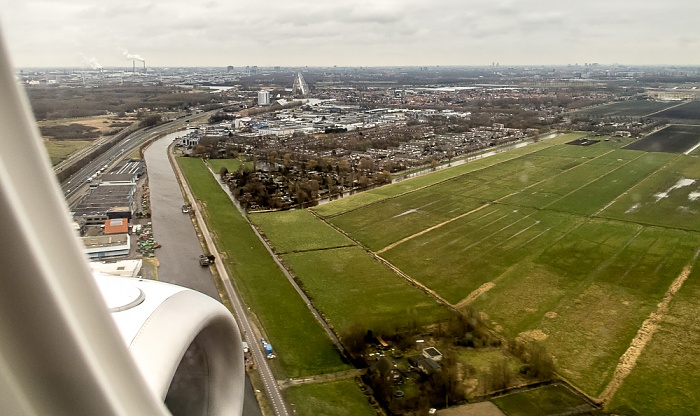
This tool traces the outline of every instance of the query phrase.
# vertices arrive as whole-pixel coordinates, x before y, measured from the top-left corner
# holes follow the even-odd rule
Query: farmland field
[[[237,289],[263,325],[267,338],[276,346],[277,358],[272,362],[280,377],[300,377],[347,369],[331,341],[251,229],[200,159],[180,158],[178,160],[196,197],[203,205],[207,222],[212,231],[229,273]]]
[[[671,108],[654,115],[654,118],[660,118],[670,120],[674,123],[681,124],[687,124],[700,125],[700,101],[692,101],[676,107]]]
[[[250,218],[270,240],[274,241],[275,252],[282,253],[326,249],[354,245],[353,241],[344,236],[326,224],[320,221],[307,210],[295,210],[261,214],[250,214]]]
[[[45,141],[44,144],[51,160],[52,165],[55,165],[68,158],[72,154],[77,151],[89,146],[93,141],[69,140],[63,140],[61,141]]]
[[[582,110],[575,112],[595,116],[642,117],[668,108],[678,104],[677,102],[649,101],[643,100],[630,100],[597,106],[589,109]]]
[[[306,291],[312,299],[315,306],[328,317],[335,328],[340,333],[354,325],[360,325],[368,329],[392,330],[417,324],[424,325],[448,318],[448,311],[425,293],[411,285],[390,269],[368,255],[359,246],[336,249],[287,254],[282,257],[295,274],[300,277]]]
[[[505,336],[539,340],[552,355],[559,375],[592,397],[599,397],[613,378],[618,361],[684,268],[696,264],[700,241],[700,166],[692,155],[624,149],[633,139],[605,138],[589,146],[567,145],[585,134],[572,134],[467,163],[306,210],[251,215],[314,303],[339,332],[359,322],[369,328],[398,328],[444,320],[448,310],[425,291],[458,309],[472,307],[478,310],[493,330]],[[694,316],[698,274],[696,269],[678,295],[639,362],[610,405],[622,409],[634,402],[638,385],[654,386],[664,364],[682,368],[678,360],[692,361],[697,352],[695,335],[680,336],[688,331],[697,332]],[[700,367],[685,366],[686,374],[676,377],[686,385],[696,385],[700,377]],[[687,408],[700,408],[700,395],[690,389],[683,394]],[[646,402],[643,414],[667,414],[663,402],[656,406]],[[678,358],[663,357],[662,349],[678,350]],[[670,390],[673,379],[659,382]]]
[[[398,196],[407,192],[411,192],[426,186],[431,186],[437,183],[448,180],[473,172],[484,169],[496,164],[547,148],[554,144],[564,143],[585,136],[585,133],[567,133],[551,139],[527,146],[504,152],[485,158],[474,160],[468,163],[413,178],[395,183],[391,186],[385,186],[369,191],[360,193],[334,201],[332,204],[325,204],[312,209],[323,217],[330,217],[354,210],[379,201]]]
[[[574,146],[554,141],[512,158],[479,160],[478,168],[455,167],[452,177],[444,170],[432,186],[422,176],[420,186],[410,186],[411,180],[393,185],[363,201],[332,203],[314,209],[321,217],[457,308],[469,305],[483,312],[493,329],[508,337],[521,336],[541,341],[553,355],[559,374],[594,398],[609,384],[619,359],[674,280],[693,259],[700,246],[700,226],[696,218],[700,208],[700,168],[693,156],[623,149],[632,139],[614,139],[587,146]],[[299,271],[300,279],[318,279],[316,264],[333,274],[331,259],[305,258],[302,252],[288,262]],[[623,388],[618,399],[622,404],[632,392]],[[648,373],[641,372],[639,383],[651,383]],[[687,330],[694,324],[682,319],[679,330]],[[686,380],[700,378],[700,370],[692,370]],[[315,291],[330,284],[318,280]],[[700,398],[693,396],[692,406],[700,406]],[[373,304],[392,301],[376,299]]]
[[[594,410],[592,406],[578,394],[559,384],[554,384],[542,387],[524,392],[512,394],[494,399],[493,402],[508,416],[534,416],[566,413],[567,411],[573,414],[586,414],[582,411],[589,410]]]
[[[665,128],[643,138],[625,147],[630,150],[640,150],[648,152],[684,153],[700,142],[700,126],[674,125]]]
[[[610,406],[612,410],[624,414],[637,414],[632,409],[646,409],[645,414],[697,415],[700,401],[700,365],[697,358],[700,353],[700,324],[698,320],[700,292],[700,264],[696,262],[692,273],[674,300],[667,315],[654,335],[650,344],[640,357],[635,369],[622,385]]]
[[[319,384],[312,384],[289,387],[285,392],[285,396],[294,404],[294,414],[302,416],[334,416],[338,415],[357,416],[373,416],[377,413],[369,404],[366,396],[362,394],[354,381],[351,379]]]
[[[599,215],[626,221],[700,231],[700,221],[693,220],[693,216],[700,213],[700,165],[695,157],[681,156],[674,162],[646,178],[628,192],[621,196],[611,205],[602,211]]]

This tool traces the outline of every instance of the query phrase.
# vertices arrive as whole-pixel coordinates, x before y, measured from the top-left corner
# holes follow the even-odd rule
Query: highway
[[[183,129],[191,122],[196,122],[208,117],[218,111],[218,109],[194,115],[183,117],[151,128],[139,129],[128,135],[109,149],[68,178],[61,183],[61,187],[70,207],[82,197],[90,182],[88,179],[94,175],[99,175],[102,168],[106,166],[105,172],[114,165],[129,155],[132,151],[148,141],[160,136],[166,133]]]

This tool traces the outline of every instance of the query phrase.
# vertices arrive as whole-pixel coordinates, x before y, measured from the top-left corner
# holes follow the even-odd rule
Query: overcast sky
[[[700,0],[586,0],[520,0],[516,1],[486,0],[252,0],[246,1],[224,0],[199,1],[195,0],[140,1],[126,0],[0,0],[0,21],[15,67],[46,66],[88,67],[97,63],[103,66],[132,66],[126,55],[142,56],[149,66],[273,66],[489,65],[493,62],[508,65],[599,63],[700,65]]]

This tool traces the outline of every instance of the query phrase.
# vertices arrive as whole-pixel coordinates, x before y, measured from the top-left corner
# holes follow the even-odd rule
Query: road
[[[181,212],[183,197],[167,153],[168,147],[179,133],[174,133],[157,140],[149,146],[145,154],[149,177],[153,230],[157,241],[163,245],[157,252],[159,263],[159,280],[184,286],[201,292],[220,300],[209,268],[200,266],[197,260],[202,248],[189,215]],[[261,414],[253,389],[246,374],[246,381],[243,416],[257,416]],[[240,313],[236,320],[241,324],[241,317]],[[248,344],[252,347],[253,342],[249,339]]]
[[[99,173],[100,169],[106,166],[110,167],[127,157],[131,152],[146,142],[166,133],[184,129],[191,122],[200,121],[219,111],[218,109],[192,116],[188,116],[153,127],[145,129],[139,129],[128,135],[94,160],[90,162],[73,175],[62,182],[61,187],[68,202],[71,206],[79,199],[87,188],[89,184],[88,178],[95,174]]]
[[[266,389],[266,393],[272,405],[275,414],[279,416],[288,416],[289,412],[278,384],[269,366],[260,341],[256,336],[252,326],[247,317],[247,311],[234,289],[229,276],[209,231],[194,197],[188,186],[184,186],[186,198],[192,206],[192,211],[195,215],[202,234],[211,253],[216,257],[215,266],[224,284],[227,293],[231,301],[242,334],[249,346]],[[186,184],[182,173],[171,152],[168,153],[177,174],[181,179],[181,183]]]

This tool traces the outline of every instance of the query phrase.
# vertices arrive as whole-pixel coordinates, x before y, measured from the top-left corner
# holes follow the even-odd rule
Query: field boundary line
[[[373,258],[392,270],[410,284],[416,287],[445,306],[453,310],[457,311],[454,305],[453,305],[439,295],[434,291],[411,277],[387,260],[380,256],[375,252],[366,247],[343,230],[332,224],[315,212],[311,211],[313,215],[353,241],[361,248],[373,257]]]
[[[367,374],[367,367],[362,369],[354,369],[340,372],[323,374],[300,378],[284,380],[277,380],[281,390],[293,386],[331,382],[353,378]]]
[[[625,352],[620,358],[611,380],[599,397],[599,400],[605,403],[609,402],[621,386],[628,375],[632,372],[636,365],[638,359],[656,331],[668,312],[670,302],[671,302],[689,276],[692,270],[694,262],[700,253],[699,249],[692,260],[674,280],[669,287],[664,296],[662,301],[657,305],[657,309],[651,312],[648,318],[643,322],[636,335]]]
[[[344,245],[327,247],[316,248],[284,251],[276,252],[277,255],[283,255],[292,254],[305,253],[319,251],[323,251],[340,249],[347,248],[356,247],[356,244],[348,244]]]
[[[652,116],[668,110],[676,108],[689,103],[692,100],[685,100],[680,103],[655,112],[653,112],[643,116],[641,117],[650,117]]]
[[[496,286],[495,279],[494,281],[490,281],[483,284],[478,288],[470,293],[467,297],[458,302],[454,307],[461,308],[470,304],[480,296],[490,290]]]
[[[489,202],[467,212],[438,224],[430,227],[419,232],[404,238],[381,249],[376,252],[376,254],[380,254],[414,238],[434,230],[454,221],[458,220],[471,214],[479,211],[483,209],[492,205],[493,204]]]

